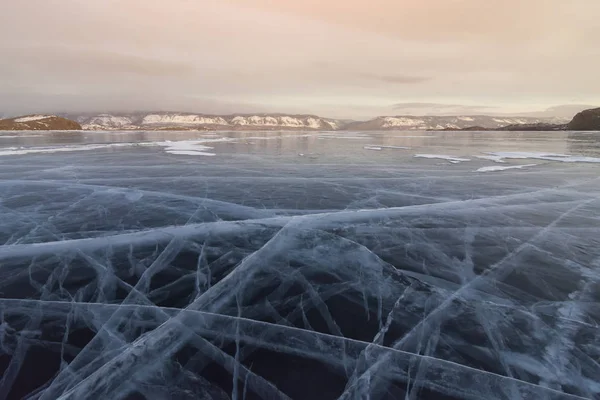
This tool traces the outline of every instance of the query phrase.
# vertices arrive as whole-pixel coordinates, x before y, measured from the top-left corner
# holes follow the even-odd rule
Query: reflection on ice
[[[338,154],[341,142],[320,149],[317,162],[309,157],[315,149],[300,139],[287,156],[275,140],[255,142],[275,145],[256,157],[224,150],[245,143],[216,137],[213,143],[194,138],[136,149],[124,146],[119,152],[45,153],[0,158],[0,351],[0,398],[65,399],[554,399],[597,398],[600,394],[600,180],[594,165],[551,162],[526,174],[507,169],[533,166],[502,164],[482,169],[508,171],[496,174],[472,173],[484,161],[472,160],[473,169],[416,161],[412,151],[360,151],[347,162]],[[220,157],[165,157],[162,149],[204,153],[210,145]],[[445,148],[422,154],[436,156],[454,151]],[[374,142],[382,150],[399,143]],[[353,149],[363,149],[364,143],[354,142]]]

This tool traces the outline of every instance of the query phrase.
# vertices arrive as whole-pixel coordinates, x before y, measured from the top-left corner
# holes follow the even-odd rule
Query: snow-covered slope
[[[77,121],[87,130],[138,130],[177,129],[221,130],[250,129],[285,129],[308,130],[338,130],[342,124],[336,120],[306,115],[281,115],[277,114],[269,115],[238,115],[224,116],[182,113],[134,113],[130,114],[114,114],[84,115],[76,116]]]
[[[78,121],[85,130],[326,130],[330,131],[339,130],[429,130],[462,129],[473,127],[479,127],[487,129],[498,129],[509,125],[536,124],[563,124],[569,121],[559,118],[510,117],[500,116],[383,116],[367,121],[347,121],[325,118],[309,115],[257,114],[241,114],[225,116],[188,113],[166,112],[153,112],[149,113],[67,115],[67,117]]]
[[[353,130],[428,130],[461,129],[476,126],[488,129],[497,129],[508,125],[523,124],[552,123],[564,123],[569,121],[558,120],[555,118],[550,119],[523,117],[506,117],[484,116],[386,116],[384,117],[379,117],[369,121],[352,123],[347,125],[346,129]]]
[[[85,121],[84,129],[135,129],[135,125],[133,122],[132,118],[124,116],[103,115],[99,115],[86,120]]]
[[[27,116],[14,119],[14,122],[19,123],[23,123],[37,121],[48,119],[54,117],[50,115],[30,115],[32,116]]]
[[[230,120],[230,124],[237,126],[266,126],[307,129],[330,130],[334,130],[338,129],[338,124],[335,120],[331,120],[312,116],[258,116],[236,116]]]
[[[223,117],[213,117],[189,114],[149,114],[144,117],[142,121],[142,125],[228,125],[228,123]]]

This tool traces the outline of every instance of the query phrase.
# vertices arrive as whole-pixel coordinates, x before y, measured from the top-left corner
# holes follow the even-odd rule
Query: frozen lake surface
[[[388,132],[384,133],[280,132],[151,132],[71,133],[9,132],[0,138],[0,399],[563,399],[600,398],[600,133],[530,132]]]

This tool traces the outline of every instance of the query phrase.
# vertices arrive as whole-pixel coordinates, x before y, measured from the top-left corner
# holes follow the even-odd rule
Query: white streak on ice
[[[502,166],[491,166],[479,168],[476,172],[494,172],[507,170],[516,169],[521,169],[538,165],[539,164],[526,164],[526,165]]]
[[[503,163],[507,162],[502,158],[503,157],[490,155],[486,155],[484,156],[476,156],[477,158],[482,159],[493,161],[499,163]]]
[[[179,155],[204,156],[214,156],[217,154],[210,152],[205,151],[214,149],[213,148],[202,144],[207,143],[232,142],[236,140],[229,138],[218,137],[217,138],[175,141],[153,142],[153,145],[164,147],[166,152],[170,154]]]
[[[217,154],[213,153],[210,153],[202,151],[198,151],[170,150],[166,150],[167,153],[177,155],[189,155],[193,156],[197,155],[204,156],[214,156]],[[199,149],[201,150],[205,150],[212,149],[211,147],[203,147]]]
[[[462,158],[457,157],[448,155],[426,154],[415,154],[415,158],[439,159],[441,159],[446,160],[452,163],[457,163],[470,161],[470,159]]]
[[[580,203],[566,211],[548,225],[540,229],[535,235],[488,268],[484,273],[469,281],[449,296],[440,304],[434,308],[415,325],[399,340],[392,347],[397,350],[403,350],[421,339],[421,335],[431,332],[445,320],[444,314],[456,299],[463,297],[468,297],[469,292],[473,292],[490,280],[501,281],[520,265],[516,263],[509,264],[509,262],[521,255],[523,251],[542,239],[556,226],[569,216],[584,207],[598,200],[597,197]],[[348,399],[355,398],[370,381],[372,376],[380,374],[388,364],[387,356],[376,359],[364,370],[356,369],[340,399]]]
[[[533,394],[551,394],[579,400],[582,397],[565,395],[559,392],[507,377],[461,365],[445,360],[423,355],[414,354],[383,346],[376,340],[371,343],[314,331],[309,331],[290,326],[280,325],[243,318],[206,312],[201,310],[172,308],[141,304],[126,304],[120,305],[93,303],[67,302],[0,299],[0,303],[15,310],[19,309],[28,312],[41,308],[50,315],[58,315],[71,313],[75,310],[88,313],[100,319],[104,319],[117,312],[125,310],[129,311],[132,318],[137,318],[136,310],[151,313],[160,321],[165,321],[169,318],[182,318],[186,327],[198,335],[214,338],[226,338],[233,341],[240,334],[228,328],[237,327],[246,334],[239,338],[250,345],[266,346],[284,353],[290,353],[327,362],[335,362],[341,364],[346,350],[355,348],[356,352],[369,351],[374,356],[389,356],[391,360],[390,365],[391,371],[382,371],[383,375],[405,374],[409,363],[416,359],[426,362],[433,371],[450,371],[466,378],[477,378],[494,386],[517,384],[524,391]],[[269,342],[269,331],[280,332],[281,342]],[[450,379],[448,385],[458,392],[469,393],[469,389],[460,387]],[[315,350],[324,347],[335,354],[329,354]],[[494,392],[489,394],[491,398],[500,398],[502,394]],[[253,332],[252,336],[247,332]]]
[[[388,149],[403,149],[407,150],[411,148],[409,147],[399,146],[383,145],[385,146],[380,146],[380,147]]]
[[[213,148],[202,144],[206,143],[232,142],[236,139],[226,138],[211,138],[209,139],[185,140],[181,141],[149,142],[141,142],[135,143],[131,142],[123,143],[90,144],[43,147],[10,147],[0,150],[0,156],[4,156],[34,154],[46,154],[64,152],[91,151],[95,150],[117,148],[124,148],[142,146],[150,147],[151,146],[157,146],[164,147],[167,153],[182,155],[193,155],[212,156],[216,155],[205,151]]]
[[[585,163],[600,163],[600,158],[591,157],[552,153],[534,152],[491,152],[487,154],[499,160],[506,159],[536,159],[569,163],[576,163],[580,162]]]
[[[239,141],[258,140],[277,140],[285,138],[299,138],[312,137],[315,135],[309,134],[289,134],[287,135],[278,135],[262,136],[258,136],[242,137],[234,139],[230,138],[223,138],[214,141],[230,141],[235,142]],[[252,143],[246,143],[249,144],[254,144]]]
[[[14,135],[4,135],[0,134],[0,139],[4,138],[8,138],[12,139],[16,138],[35,137],[41,137],[44,135],[38,134],[32,134]]]
[[[65,241],[46,242],[0,246],[0,260],[16,257],[32,256],[70,251],[74,248],[89,251],[94,251],[100,248],[106,247],[110,248],[159,242],[176,237],[204,236],[210,233],[231,233],[256,228],[280,228],[294,220],[307,224],[312,229],[330,229],[339,224],[359,224],[377,219],[382,220],[387,218],[419,214],[424,212],[445,214],[450,210],[455,210],[459,207],[466,211],[473,207],[489,208],[497,210],[510,205],[515,201],[527,199],[529,201],[540,200],[552,194],[561,194],[561,189],[544,189],[534,193],[516,194],[477,199],[450,201],[439,203],[415,205],[402,207],[327,212],[323,212],[299,216],[274,216],[260,215],[259,210],[254,210],[256,219],[241,221],[224,221],[176,226],[169,226],[113,235],[104,237],[76,239]],[[211,204],[220,202],[213,200],[205,200]],[[187,198],[185,197],[172,195],[173,198]],[[515,205],[516,209],[523,205]],[[147,191],[143,193],[154,193]]]
[[[363,148],[373,150],[391,149],[395,149],[406,150],[410,149],[410,147],[397,146],[387,145],[378,145],[372,144],[374,145],[368,145]]]
[[[20,155],[31,154],[42,154],[64,152],[89,151],[94,150],[115,148],[119,148],[141,146],[151,146],[151,143],[113,143],[109,144],[98,144],[76,145],[49,147],[10,147],[0,151],[0,156]]]
[[[427,138],[432,139],[430,138],[435,138],[435,135],[432,134],[432,135],[425,136],[427,135],[405,135],[391,136],[394,138]]]
[[[339,139],[360,140],[366,140],[371,138],[371,136],[370,135],[358,134],[353,135],[345,134],[322,134],[317,137],[320,139]]]

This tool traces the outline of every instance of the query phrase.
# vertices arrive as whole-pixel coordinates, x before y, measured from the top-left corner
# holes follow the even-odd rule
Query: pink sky
[[[592,0],[218,0],[20,0],[5,3],[0,18],[0,112],[14,112],[153,109],[222,113],[262,111],[312,113],[335,117],[362,118],[384,114],[429,112],[510,112],[540,110],[558,104],[600,104],[600,46],[596,45],[600,34],[600,1]]]

